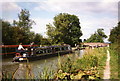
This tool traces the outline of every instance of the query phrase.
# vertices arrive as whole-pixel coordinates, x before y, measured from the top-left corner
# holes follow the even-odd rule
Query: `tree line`
[[[118,53],[119,57],[120,55],[120,20],[115,28],[114,26],[112,30],[111,28],[110,37],[109,35],[109,40],[112,44],[113,45],[116,47],[114,48]]]
[[[98,28],[96,32],[95,30],[95,33],[91,35],[88,39],[84,39],[84,42],[99,42],[104,43],[104,39],[107,38],[107,35],[105,35],[104,30],[105,29],[101,28],[99,30]]]
[[[114,29],[111,29],[109,40],[110,41],[112,42],[110,43],[115,43],[120,44],[120,22],[117,23],[119,24],[115,27],[112,28]]]
[[[47,44],[48,42],[49,41],[45,38],[43,38],[43,36],[42,35],[37,33],[35,35],[35,33],[30,31],[30,28],[31,30],[33,24],[35,24],[35,23],[34,21],[30,19],[30,14],[28,10],[24,9],[23,8],[19,14],[18,13],[18,18],[19,20],[18,21],[14,20],[13,19],[13,23],[11,25],[10,22],[2,20],[2,19],[0,20],[2,23],[2,43],[5,45],[14,45],[18,44],[22,42],[24,44],[29,44],[29,43],[34,41],[36,44]],[[44,43],[43,41],[44,40]]]
[[[32,30],[32,25],[36,23],[31,19],[30,18],[30,14],[28,10],[24,9],[22,9],[20,13],[18,15],[18,21],[15,20],[14,19],[12,24],[10,24],[10,22],[2,20],[2,19],[0,20],[2,23],[2,43],[5,45],[15,45],[20,43],[21,41],[24,44],[29,44],[31,42],[35,42],[35,44],[41,45],[45,45],[62,44],[68,44],[72,46],[74,46],[76,44],[81,44],[79,43],[83,41],[80,38],[83,34],[81,30],[81,28],[80,24],[79,19],[76,15],[72,15],[67,13],[60,13],[53,18],[54,22],[52,23],[46,24],[46,27],[48,38],[45,38],[40,34],[30,31],[31,28]],[[93,34],[92,34],[90,38],[86,39],[84,39],[84,42],[103,42],[104,38],[108,38],[107,37],[104,32],[104,29],[97,29],[97,31]]]

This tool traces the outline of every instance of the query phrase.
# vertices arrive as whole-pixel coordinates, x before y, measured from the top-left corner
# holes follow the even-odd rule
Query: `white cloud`
[[[80,38],[84,39],[89,38],[91,34],[92,34],[99,28],[103,28],[106,35],[109,35],[110,33],[110,28],[111,30],[113,26],[114,28],[117,24],[116,21],[117,23],[117,18],[114,18],[112,19],[108,17],[103,17],[105,18],[98,18],[100,19],[95,18],[90,20],[83,21],[85,20],[81,21],[81,29],[83,33],[83,36]]]
[[[35,21],[36,25],[34,25],[32,29],[31,30],[31,31],[35,31],[35,33],[39,33],[43,35],[44,36],[46,36],[46,24],[48,24],[54,22],[50,19],[37,18],[31,18]]]
[[[2,12],[1,10],[2,15],[1,15],[3,20],[4,18],[5,20],[8,19],[6,20],[15,19],[17,18],[17,14],[20,12],[21,8],[22,7],[18,6],[15,2],[3,2],[1,8],[2,6]]]
[[[20,11],[21,8],[15,3],[9,2],[4,2],[6,3],[2,3],[2,10],[7,12],[11,11],[9,12]]]
[[[106,13],[115,14],[113,13],[117,12],[117,3],[113,2],[103,2],[105,1],[101,2],[103,1],[99,2],[95,1],[97,2],[81,2],[77,0],[75,1],[71,1],[73,2],[69,1],[69,2],[65,0],[65,1],[56,0],[58,1],[54,0],[46,0],[48,1],[43,1],[39,3],[38,2],[39,6],[36,7],[35,10],[43,10],[53,12],[59,12],[74,13],[72,14],[76,13],[87,14],[102,13]],[[79,2],[76,2],[77,1]]]
[[[120,0],[63,0],[65,1],[59,0],[46,0],[47,1],[56,2],[54,1],[61,2],[102,2],[100,1],[105,2],[118,2]],[[45,0],[1,0],[0,2],[36,2],[45,1]]]
[[[116,25],[117,19],[117,12],[118,10],[117,3],[118,5],[117,0],[116,0],[116,2],[115,2],[111,0],[107,2],[104,0],[92,2],[81,2],[78,0],[72,1],[64,0],[65,1],[56,0],[58,1],[54,0],[46,0],[48,1],[41,2],[40,1],[39,6],[34,9],[39,10],[43,10],[53,12],[64,12],[77,15],[79,17],[80,21],[83,34],[82,38],[87,38],[99,28],[104,28],[105,33],[108,35],[109,35],[110,31],[110,29]],[[100,16],[102,17],[99,17]]]
[[[0,2],[38,2],[42,0],[40,0],[1,0]]]

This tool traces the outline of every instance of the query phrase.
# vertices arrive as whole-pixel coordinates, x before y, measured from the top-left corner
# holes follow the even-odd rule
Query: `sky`
[[[31,30],[32,31],[36,32],[34,33],[39,33],[43,35],[45,37],[47,37],[46,32],[46,24],[52,23],[53,22],[53,18],[60,13],[68,13],[72,15],[74,14],[75,15],[79,18],[81,28],[83,35],[81,38],[81,39],[85,39],[90,37],[98,28],[103,28],[105,33],[105,34],[109,36],[110,32],[111,29],[117,25],[118,21],[118,0],[82,0],[26,0],[28,1],[22,0],[14,0],[8,1],[10,0],[5,0],[1,2],[0,1],[0,6],[1,10],[0,17],[1,18],[4,20],[6,20],[12,23],[13,20],[18,20],[18,13],[20,13],[21,9],[25,9],[29,10],[31,15],[30,14],[30,19],[34,20],[36,24],[35,24]]]

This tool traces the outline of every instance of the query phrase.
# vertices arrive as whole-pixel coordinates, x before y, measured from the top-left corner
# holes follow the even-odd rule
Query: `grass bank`
[[[70,59],[73,57],[68,57],[68,59],[59,63],[59,69],[55,76],[56,79],[68,79],[66,80],[75,79],[80,79],[78,80],[85,79],[93,79],[91,80],[95,79],[97,80],[98,78],[98,80],[103,78],[103,72],[106,61],[107,55],[106,57],[107,53],[106,55],[107,51],[106,53],[107,48],[96,48],[94,49],[86,49],[82,58],[75,58],[77,59],[73,61],[73,60]]]
[[[119,64],[119,55],[120,57],[119,53],[120,53],[118,50],[117,52],[118,48],[117,45],[113,44],[110,46],[110,50],[109,48],[110,52],[111,60],[110,61],[111,75],[110,74],[112,80],[113,79],[120,79],[119,66],[118,68]]]

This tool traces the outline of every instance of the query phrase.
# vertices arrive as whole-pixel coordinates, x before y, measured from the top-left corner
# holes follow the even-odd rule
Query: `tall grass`
[[[54,78],[53,74],[54,76],[54,71],[53,70],[49,70],[51,69],[47,67],[44,67],[43,71],[40,73],[39,74],[39,79],[44,79],[42,80],[46,79],[45,80],[53,79]]]
[[[73,79],[83,79],[81,78],[90,79],[99,79],[101,77],[102,79],[103,75],[103,72],[106,60],[106,52],[107,48],[97,48],[93,49],[86,49],[86,50],[82,58],[76,58],[76,60],[72,60],[73,57],[68,57],[65,61],[64,59],[61,65],[61,69],[60,67],[56,75],[56,79],[68,79],[66,80]]]
[[[112,79],[118,79],[119,77],[118,76],[119,70],[118,66],[119,66],[118,53],[117,49],[117,45],[111,45],[109,51],[110,49],[110,54],[111,58],[110,62],[111,72],[111,76],[110,74],[111,78]]]
[[[106,55],[107,51],[106,53],[107,48],[96,48],[92,50],[91,49],[87,49],[83,57],[83,58],[77,60],[79,64],[78,64],[80,68],[88,70],[92,68],[90,67],[98,67],[96,68],[101,78],[103,77],[103,72],[106,61],[106,57],[107,59]]]

